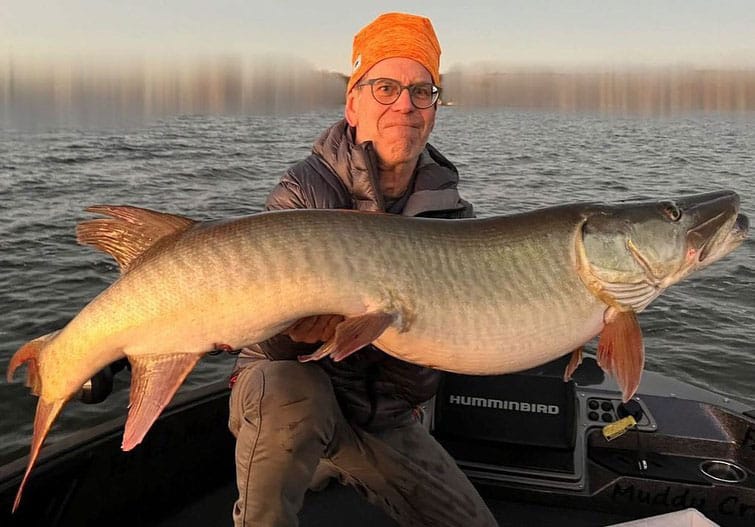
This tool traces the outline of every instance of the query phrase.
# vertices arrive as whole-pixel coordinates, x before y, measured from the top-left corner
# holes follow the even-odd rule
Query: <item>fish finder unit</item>
[[[564,382],[562,378],[524,374],[515,374],[492,376],[472,376],[447,373],[438,393],[434,416],[434,435],[441,439],[469,441],[471,446],[478,442],[513,444],[569,450],[574,449],[576,422],[575,416],[576,396],[574,382]]]

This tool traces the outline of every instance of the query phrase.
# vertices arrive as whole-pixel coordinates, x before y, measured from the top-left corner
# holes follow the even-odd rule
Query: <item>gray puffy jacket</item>
[[[377,163],[371,142],[355,145],[353,131],[343,119],[325,131],[315,142],[311,155],[288,170],[269,196],[266,205],[267,210],[303,208],[354,209],[368,211],[382,211],[406,215],[443,218],[463,218],[473,216],[472,206],[460,198],[457,188],[458,172],[451,163],[429,144],[421,155],[410,191],[396,202],[386,205],[377,187]],[[388,426],[397,418],[434,395],[440,380],[440,372],[401,361],[386,354],[373,346],[368,346],[338,363],[326,359],[318,362],[330,375],[336,395],[347,418],[364,427],[372,429]],[[271,360],[293,359],[299,354],[312,352],[317,345],[296,343],[283,334],[258,345],[259,349]],[[240,357],[238,366],[243,366],[244,357]]]

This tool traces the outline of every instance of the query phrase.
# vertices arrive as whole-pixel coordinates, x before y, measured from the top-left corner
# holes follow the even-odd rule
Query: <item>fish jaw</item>
[[[749,237],[749,220],[747,216],[741,213],[733,216],[728,220],[729,229],[724,228],[720,229],[717,237],[712,240],[696,252],[695,256],[690,263],[687,274],[702,269],[723,258],[736,249]]]
[[[689,217],[686,227],[686,251],[684,259],[678,270],[665,278],[660,286],[664,289],[680,281],[691,274],[705,268],[728,255],[742,244],[749,234],[749,219],[743,214],[739,213],[740,200],[738,195],[732,192],[718,192],[683,198],[676,203]]]

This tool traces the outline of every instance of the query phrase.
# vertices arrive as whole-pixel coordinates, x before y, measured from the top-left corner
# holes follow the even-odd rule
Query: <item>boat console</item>
[[[539,503],[554,502],[599,510],[619,511],[644,517],[692,507],[722,525],[755,526],[755,413],[743,404],[646,371],[638,395],[624,404],[617,386],[604,376],[593,358],[588,357],[569,383],[562,381],[565,359],[538,369],[510,375],[486,377],[447,375],[435,401],[431,427],[436,437],[457,460],[461,468],[490,496],[513,496]]]

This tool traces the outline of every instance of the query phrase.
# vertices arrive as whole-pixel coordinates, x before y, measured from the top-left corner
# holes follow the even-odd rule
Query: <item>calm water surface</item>
[[[112,259],[74,242],[74,224],[86,217],[83,208],[96,203],[130,204],[187,215],[200,220],[248,214],[260,210],[268,192],[288,166],[308,154],[314,137],[340,117],[341,109],[287,117],[182,117],[124,130],[61,129],[27,132],[0,129],[0,371],[5,372],[10,355],[25,341],[62,327],[74,314],[118,276]],[[477,112],[442,107],[432,141],[461,169],[463,197],[474,203],[478,216],[511,213],[565,202],[667,197],[726,188],[740,192],[743,212],[755,217],[755,117],[699,116],[651,119],[511,111]],[[755,241],[749,240],[733,255],[667,291],[640,316],[647,347],[647,368],[755,405]],[[28,449],[35,401],[19,381],[13,384],[0,383],[0,461]],[[100,405],[69,404],[51,438],[126,413],[128,375],[120,375],[116,393]],[[196,386],[225,378],[232,364],[230,357],[204,359],[186,385]]]

